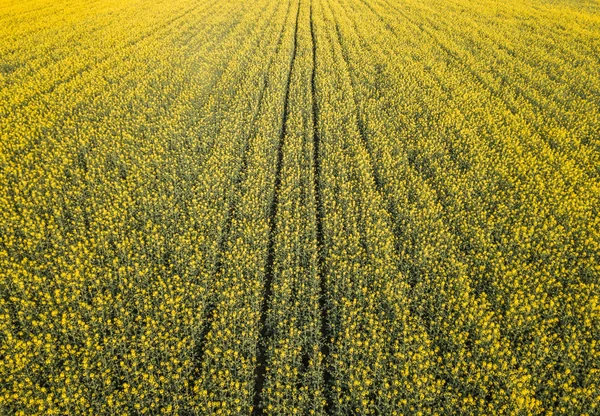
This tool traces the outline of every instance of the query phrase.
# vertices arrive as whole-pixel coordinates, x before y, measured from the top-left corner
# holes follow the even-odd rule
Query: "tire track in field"
[[[220,276],[223,272],[223,256],[227,249],[227,245],[230,236],[233,219],[237,210],[237,199],[238,193],[246,173],[248,162],[248,155],[250,144],[250,139],[253,133],[252,127],[250,127],[243,151],[241,166],[233,185],[235,190],[233,199],[229,206],[227,218],[222,233],[222,237],[220,241],[215,264],[216,276]],[[195,368],[199,368],[204,360],[205,349],[204,346],[206,338],[211,328],[215,317],[216,302],[213,298],[208,304],[205,322],[205,326],[198,340],[193,362]],[[254,126],[264,102],[264,95],[267,85],[269,72],[275,57],[280,50],[285,30],[285,24],[291,5],[291,0],[289,0],[286,14],[286,18],[280,32],[277,44],[276,49],[271,56],[262,80],[262,85],[258,100],[258,105],[251,121],[251,126]]]
[[[253,402],[253,415],[258,415],[264,413],[260,407],[260,400],[265,381],[266,373],[266,340],[268,337],[268,330],[266,323],[269,301],[272,296],[272,284],[274,271],[276,224],[276,218],[279,199],[279,189],[281,185],[281,176],[283,161],[283,146],[288,127],[289,101],[291,77],[296,57],[298,38],[298,26],[300,11],[300,0],[298,0],[293,46],[285,91],[285,96],[281,127],[277,152],[277,159],[273,195],[269,213],[269,232],[267,252],[267,258],[265,266],[265,276],[263,300],[260,313],[260,335],[258,344],[257,359],[255,370],[254,397]]]
[[[328,392],[332,384],[332,378],[331,373],[328,368],[329,344],[330,332],[328,326],[328,309],[326,296],[327,290],[325,279],[325,247],[323,229],[323,225],[324,209],[322,201],[321,188],[320,184],[321,180],[321,140],[319,128],[319,111],[317,99],[316,73],[317,61],[316,33],[314,25],[313,4],[314,0],[311,0],[310,7],[310,28],[312,44],[312,58],[313,64],[311,72],[311,87],[312,109],[313,135],[313,170],[314,190],[316,209],[317,265],[317,273],[320,284],[320,290],[319,303],[321,314],[321,332],[322,338],[321,353],[323,356],[323,364],[324,396],[326,400],[325,409],[326,414],[331,414],[331,401]]]

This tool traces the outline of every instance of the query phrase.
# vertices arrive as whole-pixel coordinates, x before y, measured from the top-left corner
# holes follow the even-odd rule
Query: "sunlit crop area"
[[[600,2],[591,0],[0,0],[0,415],[599,415],[600,403]]]

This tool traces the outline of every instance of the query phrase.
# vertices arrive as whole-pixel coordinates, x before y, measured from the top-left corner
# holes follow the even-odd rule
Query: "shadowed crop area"
[[[596,0],[0,0],[0,415],[600,415],[600,3]]]

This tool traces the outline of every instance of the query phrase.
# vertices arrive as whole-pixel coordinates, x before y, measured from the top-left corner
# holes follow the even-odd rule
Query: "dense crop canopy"
[[[0,415],[196,414],[201,415],[591,415],[600,414],[600,6],[597,0],[243,0],[21,0],[0,0]]]

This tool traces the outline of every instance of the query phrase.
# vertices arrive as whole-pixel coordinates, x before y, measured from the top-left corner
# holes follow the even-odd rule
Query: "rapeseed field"
[[[600,415],[600,3],[596,0],[93,0],[0,0],[0,415]]]

